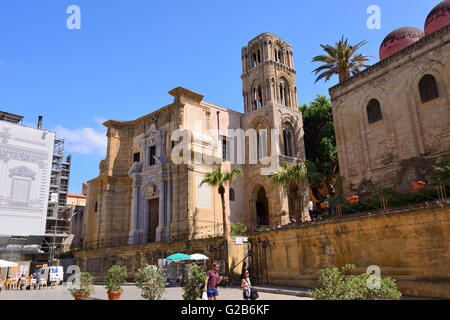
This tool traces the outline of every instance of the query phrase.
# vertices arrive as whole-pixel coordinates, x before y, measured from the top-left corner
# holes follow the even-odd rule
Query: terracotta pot
[[[73,296],[75,300],[79,300],[80,299],[89,297],[91,295],[85,294],[74,294]]]
[[[120,300],[120,297],[122,292],[120,291],[109,291],[107,292],[109,300]]]

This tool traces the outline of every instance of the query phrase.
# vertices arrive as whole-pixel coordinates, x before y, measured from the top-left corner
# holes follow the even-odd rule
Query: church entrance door
[[[154,199],[148,200],[149,215],[148,222],[149,220],[148,237],[148,242],[155,242],[156,238],[156,228],[158,227],[159,221],[159,198]]]
[[[260,226],[268,226],[269,224],[268,205],[268,201],[265,189],[262,187],[258,190],[256,204],[257,221],[257,225]]]

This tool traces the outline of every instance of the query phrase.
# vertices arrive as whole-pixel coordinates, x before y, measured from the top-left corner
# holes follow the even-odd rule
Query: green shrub
[[[75,277],[75,281],[70,285],[68,289],[72,296],[79,295],[86,295],[90,296],[94,291],[93,279],[92,275],[88,272],[82,272],[77,276]]]
[[[320,288],[317,288],[309,292],[310,296],[316,300],[399,300],[402,294],[397,290],[397,286],[395,280],[390,278],[380,278],[380,288],[369,288],[368,284],[370,275],[366,273],[359,275],[344,276],[344,274],[355,267],[354,265],[347,265],[340,270],[335,267],[322,269],[318,271]]]
[[[183,300],[196,300],[200,298],[203,292],[199,289],[204,287],[207,276],[200,266],[194,264],[190,264],[187,271],[187,275],[188,279],[183,289],[184,293],[183,294]]]
[[[105,283],[105,288],[109,291],[123,291],[121,287],[125,282],[127,278],[127,270],[125,266],[113,265],[115,266],[110,267],[106,274],[104,279]]]
[[[166,288],[167,282],[163,270],[160,266],[148,266],[145,268],[140,269],[135,273],[135,278],[136,286],[141,289],[141,296],[148,300],[161,300]]]
[[[328,218],[328,213],[324,212],[322,213],[317,217],[320,219],[324,219]]]
[[[258,228],[257,231],[258,232],[264,232],[272,230],[267,226],[262,226]]]
[[[244,235],[247,233],[247,226],[244,225],[240,223],[234,224],[235,223],[231,223],[231,235],[235,236]]]

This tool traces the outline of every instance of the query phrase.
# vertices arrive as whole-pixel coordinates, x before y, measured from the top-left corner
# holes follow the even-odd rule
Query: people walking
[[[243,296],[244,300],[251,300],[251,288],[252,288],[250,280],[249,271],[247,270],[245,270],[243,275],[242,278],[241,284],[241,288],[243,291]]]
[[[213,264],[213,269],[208,271],[207,273],[207,277],[205,281],[205,286],[203,290],[207,292],[208,300],[218,300],[218,295],[219,295],[217,287],[217,284],[221,282],[222,278],[219,274],[219,266],[218,262]]]
[[[312,221],[316,221],[315,220],[313,212],[314,209],[312,200],[310,199],[312,198],[308,198],[308,210],[310,217]]]
[[[330,218],[333,214],[333,210],[334,211],[330,203],[331,198],[330,194],[327,194],[327,198],[325,199],[326,200],[324,201],[328,203],[327,209],[328,215]]]

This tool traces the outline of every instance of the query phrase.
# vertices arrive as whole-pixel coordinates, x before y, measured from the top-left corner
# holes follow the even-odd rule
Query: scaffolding
[[[67,241],[71,235],[70,225],[73,214],[73,208],[67,206],[67,200],[71,161],[70,155],[64,160],[64,139],[55,139],[53,151],[53,156],[51,174],[48,206],[46,228],[46,239],[48,254],[48,262],[54,261],[57,253],[62,251],[67,245]]]

